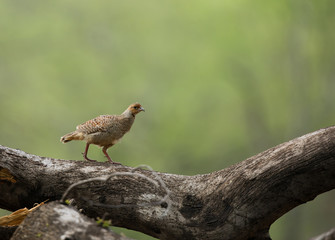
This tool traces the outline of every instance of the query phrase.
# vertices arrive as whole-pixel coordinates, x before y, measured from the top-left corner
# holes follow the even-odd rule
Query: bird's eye
[[[138,109],[138,107],[136,106],[134,106],[134,109]]]

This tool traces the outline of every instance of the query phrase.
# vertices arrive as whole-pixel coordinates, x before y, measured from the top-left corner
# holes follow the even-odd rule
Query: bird
[[[75,131],[69,133],[61,137],[60,141],[63,143],[66,143],[73,140],[81,140],[86,141],[86,145],[85,150],[83,154],[84,159],[90,161],[94,161],[96,160],[88,159],[87,155],[90,144],[98,145],[98,146],[102,147],[102,151],[103,153],[111,164],[121,164],[113,161],[107,153],[107,149],[111,147],[117,143],[131,128],[134,122],[136,115],[141,112],[146,110],[138,103],[132,103],[121,115],[101,115],[93,119],[87,121],[77,126]]]

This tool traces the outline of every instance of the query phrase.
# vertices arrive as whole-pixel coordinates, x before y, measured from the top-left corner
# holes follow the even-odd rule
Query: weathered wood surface
[[[137,230],[161,239],[269,239],[268,232],[270,225],[281,216],[295,207],[313,199],[320,194],[335,188],[335,127],[329,127],[286,142],[225,169],[207,174],[187,176],[156,172],[106,163],[62,160],[41,157],[5,147],[0,147],[0,167],[8,170],[16,181],[0,180],[0,203],[0,207],[11,211],[47,200],[59,200],[70,185],[89,178],[99,178],[94,181],[81,184],[71,190],[65,198],[74,198],[78,208],[83,209],[83,213],[92,218],[103,217],[110,218],[114,225]],[[101,181],[101,179],[114,174],[108,181]]]
[[[17,229],[10,240],[59,240],[57,239],[66,240],[73,240],[77,239],[84,240],[94,240],[98,239],[103,240],[132,240],[130,239],[119,235],[99,226],[96,222],[81,214],[74,208],[54,202],[42,206],[35,210],[26,217],[24,221]]]

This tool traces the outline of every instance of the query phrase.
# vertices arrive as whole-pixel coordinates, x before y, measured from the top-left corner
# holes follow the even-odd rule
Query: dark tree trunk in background
[[[1,240],[8,240],[10,239],[17,228],[18,227],[2,227],[1,225],[0,230],[0,232]]]
[[[0,203],[0,207],[10,210],[15,210],[25,207],[30,207],[47,199],[50,201],[59,200],[71,184],[79,183],[69,191],[63,199],[74,199],[77,208],[82,210],[82,213],[92,218],[102,217],[112,220],[112,225],[124,227],[142,232],[161,239],[270,239],[268,231],[271,224],[284,214],[299,205],[312,200],[318,195],[335,188],[335,127],[330,127],[303,136],[277,146],[230,167],[213,173],[191,176],[186,176],[163,173],[98,162],[70,161],[47,158],[31,155],[21,151],[0,146],[0,167],[9,171],[14,180],[0,179]],[[52,203],[36,211],[34,215],[41,214],[52,219],[55,209],[63,205]],[[29,230],[22,225],[15,234]],[[42,228],[41,234],[47,234],[48,229]],[[95,178],[89,181],[77,183],[90,178]],[[63,232],[69,231],[68,226]]]

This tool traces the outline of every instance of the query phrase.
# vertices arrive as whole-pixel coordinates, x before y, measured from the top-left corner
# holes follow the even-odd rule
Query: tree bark
[[[335,228],[333,228],[328,231],[318,236],[312,238],[309,240],[334,240],[335,238]]]
[[[46,199],[59,200],[70,185],[89,178],[96,178],[77,185],[67,193],[64,199],[75,199],[77,206],[89,217],[103,217],[112,219],[113,225],[133,229],[161,239],[270,239],[268,231],[271,224],[282,215],[299,205],[312,200],[318,195],[335,188],[335,127],[329,127],[303,136],[277,146],[225,169],[207,174],[187,176],[163,173],[98,162],[70,161],[40,157],[17,150],[0,146],[0,167],[9,171],[13,179],[0,179],[0,192],[5,193],[0,196],[0,207],[10,210],[31,206]]]
[[[76,209],[54,202],[42,206],[30,213],[23,222],[17,229],[10,240],[41,240],[64,239],[72,240],[70,239],[91,240],[97,239],[120,240],[131,240],[131,239],[121,236],[106,229],[99,227],[96,222],[81,214]]]

